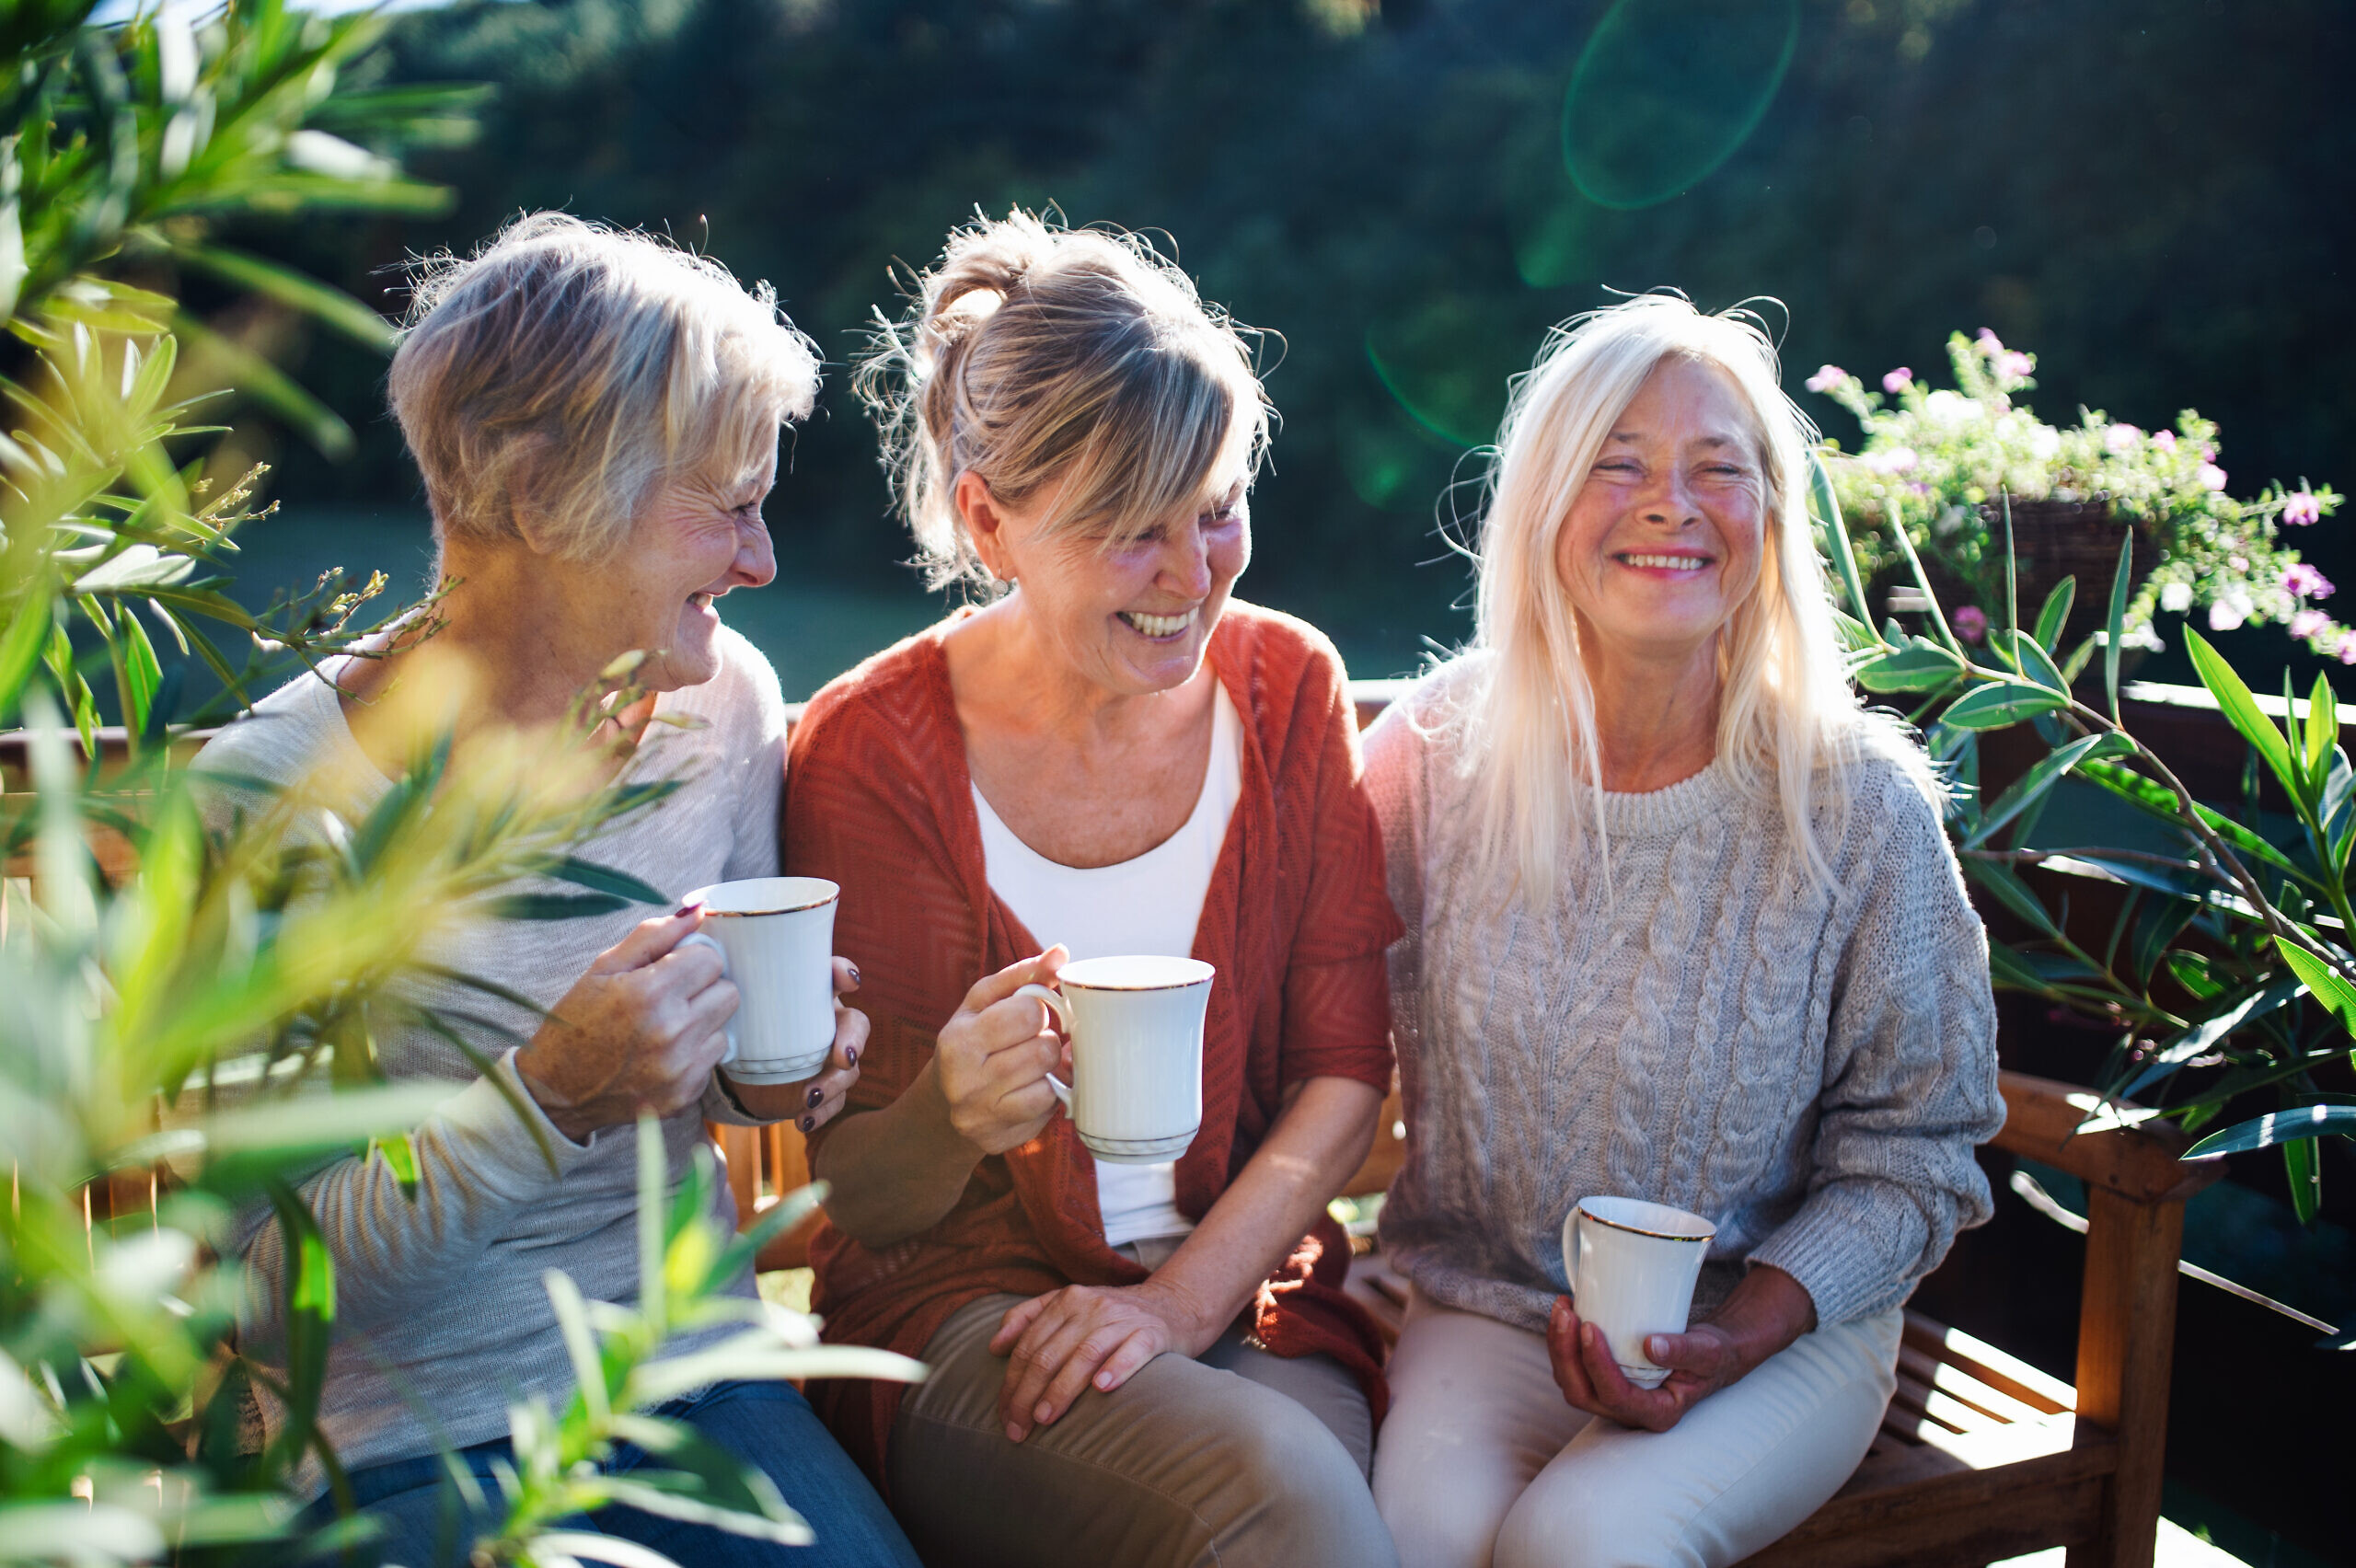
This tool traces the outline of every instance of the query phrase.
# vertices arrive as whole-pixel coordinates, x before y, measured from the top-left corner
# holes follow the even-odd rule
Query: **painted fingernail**
[[[814,1110],[819,1105],[823,1099],[823,1090],[814,1086],[810,1089],[806,1100],[806,1106]]]
[[[855,1066],[860,1057],[860,1049],[855,1046],[847,1048],[845,1052],[845,1061],[847,1066]]]
[[[800,1118],[798,1124],[799,1129],[806,1134],[814,1130],[815,1124],[815,1117],[806,1114]]]
[[[699,913],[706,907],[705,901],[699,899],[690,899],[683,902],[673,917],[676,918],[689,916]]]
[[[846,964],[852,986],[856,987],[861,984],[861,974],[858,965],[846,960]]]

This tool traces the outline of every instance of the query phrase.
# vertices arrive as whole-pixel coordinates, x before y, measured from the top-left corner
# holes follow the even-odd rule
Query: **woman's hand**
[[[737,1104],[748,1114],[768,1122],[793,1120],[804,1135],[828,1121],[842,1109],[849,1089],[859,1079],[857,1063],[867,1043],[871,1026],[867,1015],[848,1007],[841,998],[857,990],[861,981],[856,964],[837,955],[833,960],[836,1032],[825,1070],[809,1079],[791,1084],[747,1084],[738,1082],[725,1066],[719,1069]]]
[[[1547,1343],[1554,1378],[1569,1404],[1630,1427],[1657,1432],[1671,1429],[1702,1398],[1734,1382],[1815,1327],[1813,1300],[1795,1278],[1769,1265],[1754,1266],[1712,1320],[1681,1332],[1647,1335],[1644,1354],[1672,1374],[1658,1388],[1648,1389],[1634,1386],[1622,1371],[1600,1328],[1579,1318],[1567,1297],[1557,1297],[1548,1326]]]
[[[724,1025],[738,1009],[738,991],[723,975],[722,957],[705,943],[679,946],[704,918],[700,907],[644,922],[595,959],[514,1059],[521,1082],[559,1130],[576,1143],[599,1127],[630,1121],[646,1109],[666,1118],[698,1102],[713,1068],[726,1050]]]
[[[1156,1355],[1167,1351],[1195,1356],[1216,1341],[1223,1325],[1206,1319],[1193,1303],[1158,1276],[1140,1285],[1124,1287],[1068,1286],[1027,1301],[1009,1310],[988,1345],[989,1353],[1010,1356],[999,1401],[999,1412],[1010,1442],[1021,1443],[1034,1427],[1053,1424],[1091,1383],[1103,1393],[1117,1389]]]
[[[940,1032],[932,1066],[952,1129],[980,1157],[1000,1154],[1035,1138],[1055,1114],[1059,1103],[1045,1077],[1064,1065],[1065,1048],[1051,1028],[1045,1006],[1035,998],[1014,996],[1024,984],[1050,984],[1069,955],[1060,944],[975,983],[957,1012]]]

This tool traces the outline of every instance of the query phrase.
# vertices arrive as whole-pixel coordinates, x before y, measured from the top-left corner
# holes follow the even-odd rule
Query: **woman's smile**
[[[1199,616],[1200,606],[1196,605],[1179,613],[1164,614],[1124,610],[1116,613],[1116,617],[1140,636],[1149,640],[1163,642],[1172,641],[1183,636],[1194,627]]]
[[[1715,563],[1715,558],[1705,553],[1680,550],[1620,551],[1611,558],[1623,566],[1653,576],[1675,581],[1693,578]]]

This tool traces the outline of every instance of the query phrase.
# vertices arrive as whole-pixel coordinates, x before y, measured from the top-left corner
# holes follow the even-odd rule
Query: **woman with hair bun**
[[[1936,787],[1920,746],[1895,724],[1862,712],[1847,686],[1806,507],[1806,423],[1778,387],[1773,348],[1751,321],[1650,294],[1597,313],[1555,338],[1515,391],[1501,433],[1481,544],[1476,640],[1380,720],[1366,742],[1396,905],[1409,929],[1391,960],[1408,1147],[1380,1220],[1385,1251],[1413,1283],[1374,1493],[1408,1568],[1733,1563],[1775,1540],[1831,1496],[1866,1452],[1893,1389],[1902,1301],[1991,1203],[1972,1150],[2001,1126],[1986,944],[1942,830]],[[1636,1387],[1567,1287],[1560,1236],[1573,1205],[1611,1195],[1691,1210],[1714,1224],[1690,1330],[1646,1339],[1659,1387]]]
[[[922,1386],[828,1383],[815,1396],[848,1447],[872,1469],[922,1556],[969,1564],[1387,1564],[1393,1553],[1364,1481],[1383,1395],[1374,1327],[1339,1288],[1349,1251],[1324,1207],[1366,1155],[1392,1068],[1383,951],[1397,934],[1340,660],[1311,628],[1229,596],[1251,553],[1247,497],[1269,417],[1243,340],[1176,269],[1132,236],[1056,229],[1020,213],[954,233],[906,324],[886,327],[861,378],[884,431],[898,496],[934,579],[984,599],[842,676],[813,700],[793,737],[785,823],[788,865],[843,884],[837,939],[872,963],[860,997],[873,1037],[844,1114],[812,1140],[814,1172],[833,1185],[814,1257],[827,1339],[906,1351],[932,1367]],[[1068,957],[1161,953],[1211,963],[1199,1134],[1173,1164],[1139,1167],[1096,1162],[1049,1089],[1062,1050],[1027,982],[1052,982]]]

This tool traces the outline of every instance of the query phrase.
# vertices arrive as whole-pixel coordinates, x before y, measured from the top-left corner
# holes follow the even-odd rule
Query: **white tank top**
[[[1011,832],[976,785],[973,790],[989,886],[1044,946],[1061,941],[1075,959],[1137,954],[1191,956],[1204,901],[1241,789],[1242,721],[1223,685],[1215,683],[1213,739],[1202,790],[1188,819],[1167,841],[1127,861],[1099,868],[1071,868],[1043,857]],[[1183,1235],[1194,1227],[1175,1205],[1174,1162],[1146,1167],[1097,1162],[1099,1205],[1110,1245]]]

